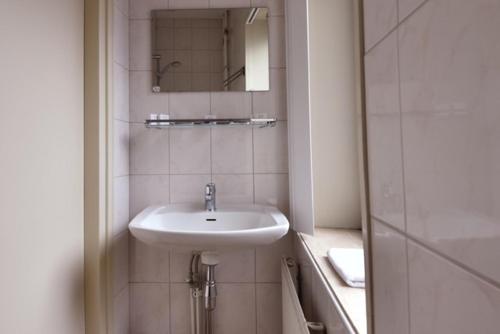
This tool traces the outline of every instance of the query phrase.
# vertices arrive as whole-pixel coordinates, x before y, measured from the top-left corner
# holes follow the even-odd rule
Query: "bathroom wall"
[[[0,261],[1,265],[0,286],[0,333],[26,333],[81,334],[85,333],[84,294],[84,160],[84,0],[59,0],[47,1],[0,1],[0,157]]]
[[[365,0],[366,95],[367,101],[370,192],[373,230],[374,308],[376,333],[498,333],[500,325],[500,267],[497,262],[500,251],[500,153],[498,143],[500,139],[500,120],[498,91],[500,87],[500,43],[497,35],[500,28],[500,2],[488,0],[469,1],[465,0]]]
[[[355,27],[354,0],[315,0],[309,2],[309,62],[311,147],[314,207],[314,223],[316,227],[341,228],[361,228],[361,209],[359,189],[359,179],[356,107],[356,82]]]
[[[131,0],[130,5],[130,216],[132,217],[149,205],[167,203],[202,203],[205,183],[214,182],[217,187],[217,201],[219,205],[237,203],[257,203],[275,205],[288,215],[288,184],[285,61],[284,4],[282,0],[229,1],[217,0],[155,0]],[[197,8],[218,8],[226,6],[237,7],[270,6],[270,80],[271,90],[267,92],[170,93],[152,94],[151,87],[150,9]],[[219,295],[215,315],[215,332],[220,334],[277,333],[281,331],[280,255],[291,253],[291,240],[287,238],[271,246],[221,254],[221,261],[216,274]],[[130,333],[189,333],[189,303],[188,286],[185,282],[190,254],[176,250],[170,251],[149,247],[130,237]],[[152,113],[165,113],[172,117],[191,118],[212,115],[227,117],[269,116],[279,118],[278,127],[265,129],[237,128],[202,128],[159,130],[147,130],[142,123]]]
[[[113,154],[113,215],[111,260],[112,264],[113,332],[117,334],[129,334],[129,242],[128,232],[129,214],[129,16],[129,8],[128,1],[120,0],[114,0],[112,32],[113,37],[112,78],[112,94],[113,134],[114,140],[112,148]]]

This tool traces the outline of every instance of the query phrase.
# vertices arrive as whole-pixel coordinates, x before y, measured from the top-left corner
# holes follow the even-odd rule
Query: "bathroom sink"
[[[148,244],[164,246],[185,246],[196,249],[204,250],[209,249],[250,247],[270,244],[285,236],[289,228],[289,223],[286,217],[277,209],[273,207],[254,205],[238,205],[218,207],[216,211],[207,211],[200,205],[168,205],[164,206],[152,206],[145,209],[130,222],[129,229],[134,237]]]

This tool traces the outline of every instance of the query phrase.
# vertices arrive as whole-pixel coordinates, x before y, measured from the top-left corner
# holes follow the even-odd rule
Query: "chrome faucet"
[[[210,183],[205,186],[205,207],[207,211],[215,211],[216,209],[216,190],[215,185],[214,183]]]

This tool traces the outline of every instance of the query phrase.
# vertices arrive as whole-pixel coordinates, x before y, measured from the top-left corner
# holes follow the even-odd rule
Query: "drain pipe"
[[[201,329],[201,305],[200,301],[202,294],[201,283],[199,273],[200,257],[200,253],[195,252],[192,256],[190,262],[189,277],[185,280],[190,284],[191,308],[191,334],[202,334]]]
[[[204,289],[204,296],[205,318],[205,334],[213,334],[212,314],[216,307],[216,302],[217,292],[215,278],[215,267],[219,262],[218,253],[214,252],[201,252],[201,260],[202,264],[206,266],[206,279]]]

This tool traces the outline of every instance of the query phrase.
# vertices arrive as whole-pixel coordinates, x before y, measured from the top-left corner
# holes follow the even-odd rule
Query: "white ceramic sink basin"
[[[154,206],[146,208],[131,221],[129,228],[133,236],[146,243],[167,246],[186,246],[198,249],[237,248],[271,244],[288,233],[289,225],[288,220],[280,211],[273,207],[254,205],[222,206],[217,208],[216,212],[210,212],[198,205],[169,205],[165,206]]]

